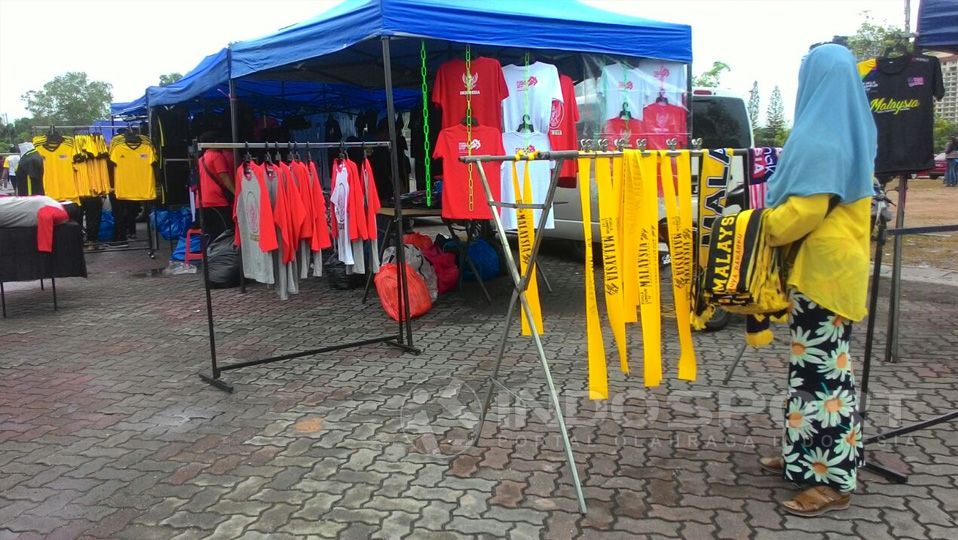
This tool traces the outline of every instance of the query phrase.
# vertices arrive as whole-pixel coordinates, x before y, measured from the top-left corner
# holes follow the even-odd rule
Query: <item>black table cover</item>
[[[0,281],[7,282],[46,279],[51,276],[51,263],[55,271],[55,277],[88,277],[83,250],[83,238],[81,226],[73,220],[54,226],[53,254],[42,253],[37,250],[37,227],[20,227],[0,228]]]

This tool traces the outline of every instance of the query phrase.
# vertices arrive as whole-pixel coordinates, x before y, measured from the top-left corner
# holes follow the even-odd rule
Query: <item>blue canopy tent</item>
[[[147,92],[149,107],[180,104],[194,99],[229,96],[233,143],[204,146],[239,149],[237,100],[246,95],[294,103],[317,104],[317,93],[346,106],[358,99],[374,100],[378,106],[385,102],[389,141],[398,141],[396,107],[422,106],[421,43],[426,43],[428,68],[450,58],[461,58],[466,45],[475,53],[518,62],[531,52],[560,66],[561,71],[580,81],[584,73],[582,53],[627,58],[650,58],[686,64],[687,75],[691,58],[691,27],[608,12],[575,0],[345,0],[325,13],[262,38],[234,43],[229,48],[207,58],[180,82]],[[569,439],[544,355],[542,359],[581,511],[585,513],[586,507]],[[396,342],[401,346],[413,347],[405,272],[398,272],[399,292],[406,310]],[[401,194],[398,145],[391,144],[390,163],[394,193]],[[397,238],[403,238],[403,215],[401,198],[394,198],[394,225]],[[312,354],[314,350],[232,366],[256,365]],[[212,385],[219,381],[219,370],[213,357],[213,376],[203,378]],[[207,294],[211,347],[214,351],[212,312]],[[405,268],[404,249],[397,252],[398,268]]]
[[[927,49],[953,52],[958,54],[958,0],[922,0],[919,9],[917,31],[918,35],[916,43],[920,47]]]

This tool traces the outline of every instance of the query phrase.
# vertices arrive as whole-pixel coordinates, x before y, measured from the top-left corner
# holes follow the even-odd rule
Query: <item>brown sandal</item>
[[[847,509],[850,504],[851,494],[838,492],[828,486],[815,486],[807,489],[798,494],[794,499],[782,503],[783,508],[790,513],[797,516],[808,517],[818,516],[830,511]]]
[[[780,474],[784,471],[785,465],[784,458],[780,456],[776,457],[760,457],[759,462],[761,468],[765,471],[774,474]]]

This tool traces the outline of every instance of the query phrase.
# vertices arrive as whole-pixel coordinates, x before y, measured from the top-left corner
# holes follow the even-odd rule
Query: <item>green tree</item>
[[[0,117],[0,151],[5,152],[12,145],[31,140],[32,133],[31,127],[36,123],[34,119],[27,117],[19,118],[12,122],[8,122],[5,117]]]
[[[95,120],[109,115],[109,107],[112,100],[112,85],[106,82],[89,80],[85,72],[67,72],[46,83],[41,90],[30,90],[20,98],[25,102],[27,109],[38,123],[71,124],[77,125],[88,124]]]
[[[786,123],[782,98],[780,89],[776,84],[771,94],[766,114],[766,126],[771,137],[776,139],[784,133],[786,129]]]
[[[948,121],[941,118],[936,118],[934,125],[934,150],[936,154],[943,151],[949,138],[953,136],[958,136],[958,123]]]
[[[723,72],[731,71],[730,66],[720,61],[715,61],[709,70],[693,78],[693,85],[700,87],[717,88],[720,82],[720,78]]]
[[[859,60],[882,56],[885,50],[903,43],[909,51],[913,48],[909,45],[908,33],[896,26],[877,23],[867,10],[864,14],[864,19],[855,34],[847,37],[847,46]]]
[[[159,86],[165,86],[175,82],[183,78],[183,74],[176,72],[171,72],[173,73],[164,74],[159,77]]]
[[[759,91],[758,82],[754,81],[751,90],[750,89],[747,105],[747,111],[749,115],[752,129],[755,133],[759,128],[760,96]]]

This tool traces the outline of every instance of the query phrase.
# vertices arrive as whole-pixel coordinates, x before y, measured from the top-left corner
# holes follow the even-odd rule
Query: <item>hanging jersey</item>
[[[675,105],[662,103],[654,103],[645,107],[642,120],[643,136],[647,141],[647,149],[668,150],[667,140],[676,137],[678,148],[687,148],[687,137],[686,111],[683,107]]]
[[[578,150],[578,140],[576,124],[579,120],[579,112],[575,96],[574,82],[569,76],[561,75],[560,82],[562,101],[553,101],[550,119],[549,130],[550,147],[553,151]],[[575,187],[577,164],[577,159],[565,159],[560,172],[560,187]]]
[[[236,242],[241,248],[244,277],[266,284],[273,284],[275,279],[271,252],[278,248],[272,209],[265,183],[263,167],[251,162],[245,166],[241,165],[236,172],[237,197],[234,209],[234,220],[237,226],[236,233]]]
[[[442,64],[437,72],[431,100],[442,109],[442,127],[446,128],[461,123],[466,116],[466,96],[470,98],[473,118],[481,125],[501,129],[502,123],[502,100],[509,96],[509,90],[506,84],[499,61],[492,58],[479,57],[471,60],[469,76],[466,72],[465,60],[451,60]]]
[[[687,91],[687,72],[684,64],[651,59],[644,59],[639,61],[638,67],[634,71],[640,83],[640,89],[642,96],[642,103],[645,105],[653,103],[660,97],[666,98],[671,104],[680,105],[684,103],[683,97]]]
[[[875,163],[875,173],[907,173],[930,169],[934,164],[934,143],[933,139],[934,115],[934,99],[940,99],[945,95],[940,63],[937,57],[922,55],[910,55],[896,58],[882,58],[860,65],[859,72],[865,71],[863,82],[878,133],[878,147]]]
[[[366,159],[363,163],[360,172],[366,195],[367,227],[371,243],[370,248],[371,261],[370,262],[370,270],[377,274],[380,268],[377,219],[375,218],[381,206],[371,163]]]
[[[115,164],[114,179],[114,186],[116,198],[122,200],[145,201],[156,199],[156,185],[153,166],[156,161],[156,156],[152,145],[142,140],[132,146],[125,143],[114,145],[110,153],[110,159]]]
[[[638,140],[644,138],[644,129],[641,121],[634,119],[612,118],[607,121],[602,132],[602,137],[609,140],[609,150],[614,149],[616,141],[621,139],[626,141],[626,146],[630,148],[638,148]]]
[[[536,62],[527,66],[509,65],[502,68],[503,74],[508,90],[508,95],[502,102],[504,131],[518,130],[525,114],[529,115],[530,122],[537,132],[548,133],[552,117],[553,101],[564,101],[558,71],[554,65],[541,62]]]
[[[640,74],[634,69],[620,63],[616,63],[602,67],[598,90],[602,97],[604,120],[619,117],[623,111],[629,112],[633,118],[641,119],[643,106],[642,94],[640,80]]]
[[[493,219],[482,185],[478,170],[479,164],[474,164],[470,167],[458,159],[469,154],[478,155],[504,155],[501,132],[497,129],[485,126],[475,126],[471,128],[472,141],[467,140],[467,126],[459,124],[442,130],[437,140],[433,158],[442,160],[443,166],[442,203],[442,217],[449,219],[473,219],[482,220]],[[500,201],[500,164],[493,162],[481,163],[494,199]]]
[[[349,173],[345,161],[340,159],[334,162],[332,175],[333,181],[333,187],[330,199],[330,203],[332,207],[331,220],[333,227],[333,235],[336,240],[336,247],[339,260],[346,265],[354,264],[349,236],[349,215],[348,211],[349,199]]]
[[[529,171],[532,190],[530,203],[537,204],[544,204],[551,177],[551,162],[544,160],[535,160],[531,161],[521,161],[516,164],[521,186],[525,168],[529,166]],[[549,138],[543,133],[526,133],[508,132],[503,134],[503,146],[507,155],[513,155],[519,152],[528,153],[538,151],[550,151]],[[514,188],[511,164],[506,163],[501,168],[501,202],[516,203],[517,198]],[[516,210],[511,208],[502,208],[500,212],[504,228],[508,230],[518,229]],[[546,228],[554,228],[554,214],[550,211],[547,217]],[[533,226],[538,226],[542,210],[534,210]]]
[[[75,153],[72,137],[64,137],[62,141],[56,145],[47,144],[44,139],[39,140],[35,150],[43,157],[43,181],[44,193],[51,198],[58,200],[78,200],[79,195],[73,158]]]

